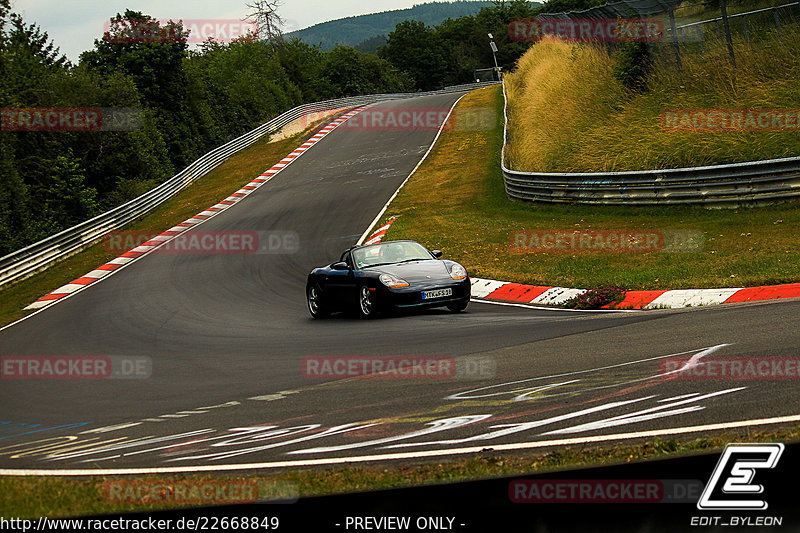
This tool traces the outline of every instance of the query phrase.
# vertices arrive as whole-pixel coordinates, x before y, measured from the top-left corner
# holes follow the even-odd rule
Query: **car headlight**
[[[461,265],[456,263],[451,267],[450,271],[450,275],[452,279],[457,280],[466,279],[467,275],[466,269]]]
[[[392,288],[408,287],[409,283],[402,279],[389,274],[380,274],[379,280],[385,285]]]

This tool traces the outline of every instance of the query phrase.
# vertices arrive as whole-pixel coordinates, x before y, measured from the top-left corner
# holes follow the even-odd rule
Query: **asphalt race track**
[[[799,300],[681,310],[637,312],[577,312],[475,302],[461,315],[442,310],[363,321],[345,315],[314,322],[306,312],[304,278],[311,268],[337,260],[342,250],[355,243],[430,146],[437,131],[356,131],[339,127],[276,176],[232,208],[218,214],[191,231],[214,232],[283,231],[297,234],[300,248],[288,254],[196,254],[150,253],[93,285],[0,332],[0,356],[106,356],[150,358],[152,370],[146,379],[0,380],[0,473],[16,470],[142,469],[250,468],[295,464],[329,464],[353,457],[381,460],[412,458],[493,448],[510,450],[556,443],[681,434],[750,425],[779,425],[800,420],[800,390],[797,386]],[[416,361],[437,358],[455,373],[397,379],[371,376],[334,379],[306,375],[308,357],[353,357],[403,356]],[[672,371],[714,361],[724,364],[762,362],[768,357],[769,376],[686,376]],[[436,95],[381,105],[449,109],[459,95]]]

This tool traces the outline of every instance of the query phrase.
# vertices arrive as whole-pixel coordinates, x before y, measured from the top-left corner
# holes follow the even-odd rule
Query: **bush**
[[[612,73],[615,78],[619,81],[628,89],[634,92],[643,92],[647,85],[647,78],[652,66],[653,60],[647,43],[641,42],[627,42],[622,44],[616,54],[616,64]]]
[[[608,304],[615,302],[620,302],[624,297],[627,289],[613,285],[609,285],[595,289],[589,290],[584,293],[572,298],[564,303],[564,307],[574,309],[598,309]]]

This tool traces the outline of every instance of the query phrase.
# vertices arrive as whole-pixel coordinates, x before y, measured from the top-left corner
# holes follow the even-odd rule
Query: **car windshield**
[[[433,258],[425,247],[415,242],[387,242],[364,247],[353,251],[352,255],[357,268],[364,268],[378,265],[417,260],[428,260]]]

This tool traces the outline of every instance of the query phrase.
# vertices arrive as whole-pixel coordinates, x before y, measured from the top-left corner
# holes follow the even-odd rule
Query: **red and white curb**
[[[391,217],[385,224],[381,226],[371,234],[364,244],[367,245],[379,243],[385,235],[387,231],[391,225],[396,219],[396,217]]]
[[[367,106],[362,106],[347,113],[334,120],[269,169],[243,187],[215,205],[182,222],[112,260],[84,275],[40,298],[25,308],[27,310],[40,309],[94,283],[115,271],[157,248],[177,236],[202,223],[217,214],[231,207],[260,187],[285,168],[312,146],[351,117],[363,110]]]
[[[605,309],[636,309],[675,308],[778,299],[800,297],[800,283],[781,285],[741,288],[697,289],[628,291],[621,302],[604,306]],[[472,286],[472,297],[494,301],[541,305],[559,305],[574,297],[587,292],[587,289],[527,285],[509,282],[475,278],[471,278]]]

